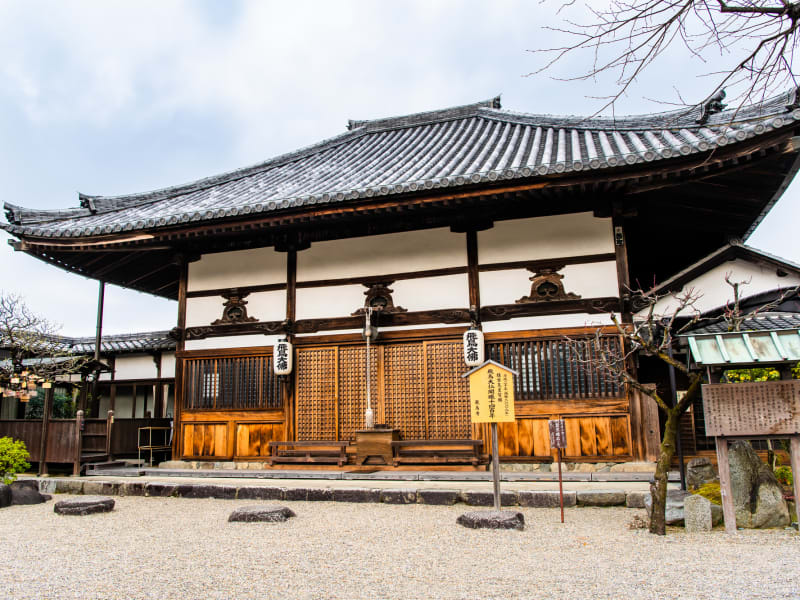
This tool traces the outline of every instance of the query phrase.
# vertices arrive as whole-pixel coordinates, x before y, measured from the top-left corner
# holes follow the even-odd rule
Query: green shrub
[[[779,483],[783,485],[789,486],[793,485],[793,474],[791,468],[788,466],[780,466],[775,469],[774,473]]]
[[[76,410],[76,405],[72,396],[56,393],[53,398],[51,418],[56,419],[70,419],[75,418]],[[31,398],[26,407],[25,419],[41,419],[43,416],[43,395],[40,391],[39,397]]]
[[[0,478],[4,484],[9,484],[16,479],[16,474],[24,471],[30,468],[30,464],[26,462],[30,456],[23,441],[19,440],[16,441],[9,437],[2,437],[0,440]]]
[[[721,505],[721,490],[719,482],[710,482],[702,485],[695,491],[693,493],[704,497],[714,504]]]

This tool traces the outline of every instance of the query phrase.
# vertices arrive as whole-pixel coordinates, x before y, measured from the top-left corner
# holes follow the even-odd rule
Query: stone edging
[[[460,502],[470,506],[493,506],[493,494],[489,491],[434,489],[318,488],[290,488],[267,486],[234,486],[214,484],[192,484],[149,482],[119,482],[73,479],[48,478],[39,480],[40,492],[53,494],[102,495],[262,500],[291,501],[320,501],[403,504],[452,505]],[[585,491],[564,491],[564,507],[587,506],[625,506],[631,508],[644,508],[648,492],[608,489]],[[502,506],[541,507],[559,507],[559,495],[557,491],[547,490],[525,490],[521,491],[502,491]]]

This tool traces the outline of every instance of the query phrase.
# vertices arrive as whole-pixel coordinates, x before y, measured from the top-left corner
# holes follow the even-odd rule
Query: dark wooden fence
[[[111,412],[106,419],[83,419],[81,410],[78,415],[75,419],[48,419],[44,423],[42,419],[20,420],[0,420],[0,437],[8,437],[24,441],[30,455],[30,462],[39,463],[39,472],[45,473],[47,463],[73,464],[73,472],[78,475],[82,463],[91,462],[98,459],[138,455],[138,431],[140,427],[170,427],[170,419],[139,418],[135,419],[114,419]],[[41,444],[43,431],[46,437],[45,444]]]

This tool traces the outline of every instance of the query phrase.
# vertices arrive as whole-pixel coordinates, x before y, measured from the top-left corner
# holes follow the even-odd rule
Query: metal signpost
[[[562,455],[562,451],[566,446],[566,434],[565,421],[562,419],[548,421],[551,448],[557,449],[557,455],[559,482],[560,508],[561,510],[561,523],[564,523],[564,501],[563,492],[562,469],[561,463]]]
[[[471,417],[472,423],[490,423],[492,440],[492,466],[494,490],[494,508],[499,512],[501,507],[500,486],[499,459],[497,427],[498,422],[515,422],[514,401],[514,388],[513,377],[517,372],[492,360],[488,360],[463,375],[469,379]]]

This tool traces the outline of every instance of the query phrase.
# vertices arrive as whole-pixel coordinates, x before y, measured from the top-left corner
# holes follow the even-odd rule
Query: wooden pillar
[[[296,317],[296,294],[297,272],[297,249],[288,249],[287,254],[286,287],[286,320],[290,326],[286,336],[289,341],[294,341],[293,328]],[[281,389],[285,413],[284,420],[284,436],[286,441],[295,439],[294,404],[294,384],[297,368],[296,355],[293,359],[295,372],[283,378]]]
[[[132,399],[131,418],[136,418],[137,393],[137,385],[133,383],[132,390]]]
[[[728,446],[728,440],[723,437],[715,437],[715,441],[718,465],[718,469],[724,520],[726,533],[737,533],[735,509],[732,494]]]
[[[38,476],[45,475],[48,473],[47,466],[47,442],[50,416],[54,395],[54,388],[52,387],[45,391],[43,403],[43,409],[41,435],[40,446],[39,459]]]
[[[480,327],[480,312],[481,308],[480,297],[479,272],[479,260],[478,239],[476,230],[468,230],[466,234],[467,258],[469,297],[469,304],[470,310],[473,316],[475,326]]]
[[[622,321],[628,323],[632,322],[629,303],[624,300],[629,299],[631,295],[631,290],[626,235],[623,217],[622,202],[615,202],[613,207],[612,214],[613,237],[615,253],[617,272],[619,295],[622,300],[620,308]]]
[[[790,438],[790,462],[793,474],[793,488],[795,503],[796,515],[798,527],[800,527],[800,435],[795,435]]]
[[[178,256],[178,263],[180,270],[178,297],[178,310],[177,327],[179,335],[176,345],[176,365],[174,395],[173,445],[172,452],[173,459],[179,459],[181,455],[180,451],[181,435],[181,408],[184,401],[183,396],[183,360],[180,355],[185,348],[185,336],[187,301],[188,269],[188,262],[184,256]]]
[[[96,321],[96,329],[94,359],[96,366],[100,361],[102,346],[102,332],[104,305],[105,282],[101,280],[99,283],[97,312]],[[89,414],[99,418],[99,407],[100,403],[99,384],[100,371],[96,369],[92,385],[92,400]]]
[[[78,410],[76,414],[75,425],[75,453],[73,463],[73,475],[76,476],[80,475],[82,448],[82,435],[84,424],[84,410]]]
[[[86,374],[81,374],[81,380],[79,392],[78,408],[82,413],[85,412],[87,402],[88,390],[88,385],[87,378]]]
[[[163,386],[161,380],[162,376],[161,371],[161,365],[162,353],[159,351],[154,353],[154,361],[156,368],[156,375],[157,381],[154,387],[154,394],[153,417],[156,418],[161,418],[164,414],[164,405]]]

